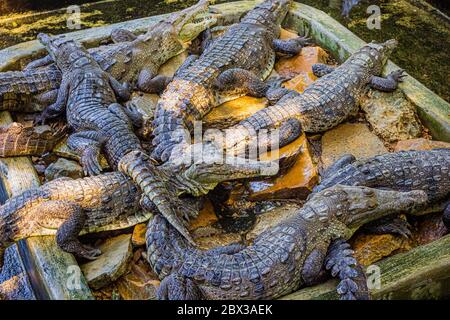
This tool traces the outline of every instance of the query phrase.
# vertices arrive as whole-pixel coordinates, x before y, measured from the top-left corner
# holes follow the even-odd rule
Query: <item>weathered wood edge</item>
[[[398,254],[380,261],[373,265],[379,268],[381,278],[381,282],[379,288],[369,289],[373,299],[438,299],[448,296],[450,291],[450,235],[447,236],[426,245],[415,248],[407,252]],[[281,299],[285,300],[312,300],[337,299],[336,288],[337,280],[332,280],[314,287],[305,288],[286,296]],[[369,272],[369,274],[374,275],[374,273]]]
[[[79,269],[76,261],[73,256],[60,250],[57,246],[54,237],[33,237],[18,243],[18,250],[20,255],[30,277],[31,282],[37,298],[46,299],[92,299],[93,297],[82,274],[76,274]],[[28,189],[39,185],[39,179],[30,159],[25,157],[1,159],[1,181],[5,190],[9,197],[19,194]],[[8,112],[0,112],[0,125],[4,125],[12,122],[12,118]]]
[[[348,57],[366,43],[338,22],[323,12],[301,3],[294,3],[293,7],[284,23],[286,27],[293,29],[302,34],[306,34],[310,36],[322,46],[334,54],[340,61],[344,61]],[[408,76],[399,88],[404,92],[406,96],[417,108],[417,112],[423,123],[430,131],[435,139],[450,142],[450,104],[448,103],[411,76]],[[399,68],[394,62],[389,61],[384,70],[384,75]]]

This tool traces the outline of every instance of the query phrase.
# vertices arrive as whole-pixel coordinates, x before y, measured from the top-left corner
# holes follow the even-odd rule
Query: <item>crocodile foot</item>
[[[307,45],[311,44],[311,39],[307,37],[299,37],[295,38],[286,40],[277,39],[273,41],[273,46],[275,51],[282,54],[292,56],[297,54],[301,52],[302,48],[306,46]]]
[[[407,238],[411,237],[410,225],[407,221],[398,217],[386,217],[388,218],[383,218],[372,222],[367,224],[364,228],[367,232],[378,234],[388,234],[399,235],[403,237]]]
[[[365,280],[365,276],[361,269],[358,267],[356,259],[353,256],[353,250],[350,249],[350,245],[344,239],[337,239],[330,246],[325,262],[325,266],[327,270],[331,270],[332,277],[338,276],[341,281],[336,288],[341,300],[365,300],[369,299],[367,284]]]
[[[172,274],[163,279],[157,291],[156,295],[159,300],[198,300],[202,299],[202,294],[198,287],[194,282],[194,281],[181,275],[178,273],[172,273]]]

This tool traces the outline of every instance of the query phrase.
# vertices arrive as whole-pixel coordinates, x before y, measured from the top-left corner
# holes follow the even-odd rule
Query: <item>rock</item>
[[[316,80],[317,80],[317,77],[311,72],[303,72],[298,75],[292,79],[284,83],[283,86],[288,89],[295,90],[301,93],[311,84]]]
[[[126,102],[126,105],[135,107],[143,116],[145,120],[149,119],[153,120],[154,114],[159,98],[158,94],[151,94],[140,92],[135,91],[132,95],[130,100]]]
[[[67,139],[63,139],[53,150],[53,153],[58,156],[64,158],[74,160],[79,162],[81,157],[67,146]],[[106,159],[102,153],[100,156],[100,164],[103,169],[108,169],[109,165]]]
[[[205,228],[200,228],[196,230],[193,234],[195,241],[199,248],[203,250],[207,250],[215,248],[221,246],[225,246],[234,243],[239,242],[242,240],[240,235],[236,233],[223,233],[220,229],[216,229],[211,227]],[[201,232],[205,232],[204,231],[208,232],[208,235],[201,235]]]
[[[358,262],[364,266],[368,266],[400,250],[406,251],[412,248],[408,239],[390,234],[383,234],[379,235],[371,234],[369,235],[358,235],[352,242],[352,247],[354,251],[354,255]]]
[[[275,208],[265,213],[258,216],[255,224],[253,228],[250,232],[246,234],[246,240],[249,241],[253,240],[263,232],[275,226],[291,217],[296,214],[296,209],[300,209],[302,205],[296,204],[287,204],[280,207]]]
[[[90,287],[94,289],[99,289],[107,285],[116,280],[125,273],[132,255],[131,236],[130,234],[124,234],[116,237],[107,239],[99,248],[103,253],[95,260],[86,263],[81,266],[82,273],[83,272]]]
[[[205,128],[224,129],[229,127],[247,118],[262,109],[268,106],[268,101],[264,98],[257,98],[246,96],[230,101],[226,102],[215,108],[204,117],[203,122]]]
[[[299,199],[305,199],[315,185],[318,181],[318,171],[316,166],[313,162],[308,146],[308,142],[304,134],[292,143],[280,149],[279,154],[281,155],[297,150],[300,145],[302,151],[298,156],[294,164],[283,174],[276,177],[258,181],[252,181],[248,183],[249,193],[249,200],[255,201],[279,199],[288,199],[292,198]],[[272,154],[266,157],[274,157],[274,154]],[[267,159],[262,154],[261,159]]]
[[[298,33],[294,31],[281,28],[280,37],[281,40],[286,40],[296,38],[298,37]]]
[[[172,77],[189,55],[187,51],[183,51],[182,53],[172,58],[162,65],[158,71],[158,75],[169,76],[167,77]]]
[[[373,134],[365,124],[359,123],[354,124],[348,123],[344,123],[335,128],[328,131],[322,136],[322,151],[321,160],[324,168],[326,168],[343,155],[350,153],[354,155],[358,159],[364,159],[388,152],[382,141],[374,134]]]
[[[120,278],[117,282],[117,286],[120,296],[125,300],[156,300],[156,291],[160,283],[156,275],[151,270],[149,265],[142,262],[137,263],[132,265],[129,273]]]
[[[435,213],[437,214],[428,215],[425,217],[423,217],[423,221],[419,221],[417,225],[417,231],[413,232],[413,237],[418,245],[424,245],[439,239],[448,233],[448,231],[442,220],[442,213]]]
[[[75,179],[83,177],[82,167],[75,161],[69,160],[63,158],[59,158],[57,161],[51,164],[47,167],[45,171],[45,175],[46,181],[50,181],[62,177],[69,177]]]
[[[361,107],[365,112],[366,118],[376,134],[386,141],[393,142],[400,140],[410,139],[419,137],[422,133],[422,127],[415,111],[415,106],[405,98],[404,94],[399,90],[392,93],[387,93],[374,90],[370,90],[367,96],[361,101]]]
[[[280,58],[278,62],[275,65],[275,69],[278,74],[284,77],[294,77],[302,73],[312,73],[312,65],[318,63],[327,63],[328,59],[328,55],[322,48],[318,47],[306,47],[302,49],[301,53],[293,57],[285,58]]]
[[[147,228],[147,224],[146,223],[142,223],[140,224],[139,224],[134,227],[131,240],[134,247],[135,246],[136,247],[145,245],[146,241],[145,236]]]
[[[437,141],[421,138],[417,138],[419,139],[413,139],[400,141],[396,144],[395,148],[395,152],[407,150],[430,150],[438,148],[450,148],[450,143],[445,142],[441,141]]]
[[[189,230],[194,230],[202,227],[206,227],[211,225],[218,221],[218,218],[214,210],[214,208],[212,202],[208,199],[207,199],[201,211],[200,211],[198,216],[193,220],[191,222],[189,226]]]

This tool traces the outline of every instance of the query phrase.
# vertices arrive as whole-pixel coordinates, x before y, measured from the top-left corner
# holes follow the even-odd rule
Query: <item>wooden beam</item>
[[[381,282],[379,288],[369,289],[373,299],[436,299],[445,298],[450,295],[450,234],[438,240],[423,246],[417,247],[405,253],[401,253],[384,259],[374,264],[380,270]],[[323,284],[308,288],[305,288],[286,296],[281,299],[285,300],[314,300],[337,299],[336,289],[337,281],[333,279]]]

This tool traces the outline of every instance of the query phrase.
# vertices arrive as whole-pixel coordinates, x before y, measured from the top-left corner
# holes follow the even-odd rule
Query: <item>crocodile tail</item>
[[[155,215],[153,219],[149,222],[146,234],[147,258],[155,273],[162,279],[174,272],[181,266],[185,253],[192,248],[186,240],[181,237],[179,233],[175,230],[163,216],[159,215]]]
[[[54,67],[41,70],[13,71],[0,73],[0,97],[7,93],[24,94],[38,94],[59,88],[62,76],[60,71]]]
[[[160,171],[152,163],[152,159],[143,152],[138,150],[130,152],[121,159],[118,166],[119,170],[131,177],[136,184],[139,185],[144,195],[157,207],[159,211],[168,221],[172,225],[192,244],[196,245],[189,233],[186,226],[187,222],[180,217],[186,217],[185,220],[190,216],[195,215],[190,208],[181,204],[177,196],[175,191],[170,189],[170,185]]]

